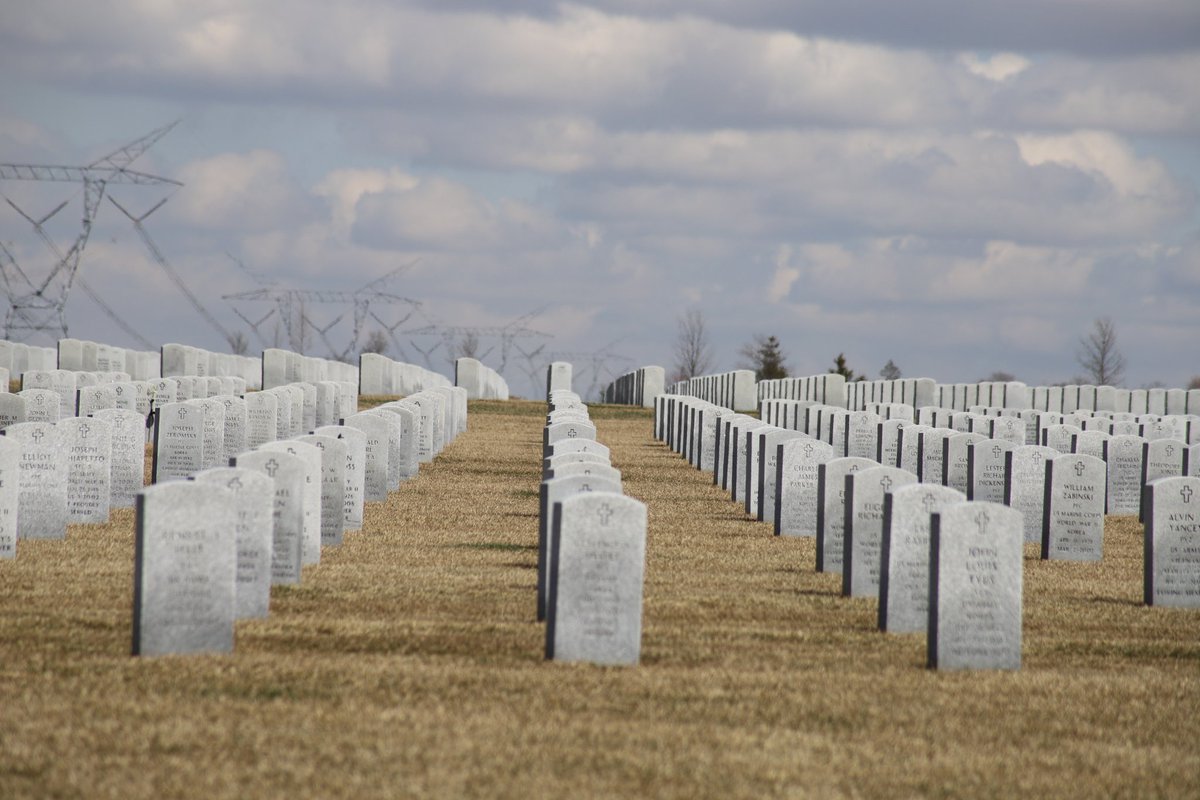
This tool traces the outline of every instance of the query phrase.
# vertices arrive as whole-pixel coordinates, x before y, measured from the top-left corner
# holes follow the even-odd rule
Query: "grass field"
[[[1026,552],[1024,666],[1019,672],[937,674],[924,669],[924,636],[887,636],[875,630],[875,602],[839,597],[839,579],[814,573],[814,541],[777,538],[651,436],[648,413],[597,406],[592,414],[631,495],[649,504],[642,665],[632,669],[544,662],[542,626],[534,622],[537,502],[543,405],[472,402],[469,431],[384,504],[369,504],[365,529],[306,569],[300,587],[273,589],[270,619],[238,623],[236,653],[227,656],[130,658],[133,512],[122,511],[106,526],[72,527],[66,542],[20,542],[18,559],[0,564],[0,798],[517,797],[1200,797],[1200,613],[1141,607],[1141,527],[1131,518],[1108,518],[1103,564],[1041,563],[1032,547]]]

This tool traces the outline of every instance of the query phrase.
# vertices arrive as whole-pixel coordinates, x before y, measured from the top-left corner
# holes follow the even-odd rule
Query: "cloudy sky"
[[[0,35],[0,162],[86,165],[173,119],[181,122],[135,163],[137,169],[181,181],[183,188],[114,186],[109,193],[136,215],[169,198],[145,223],[160,250],[224,327],[254,335],[234,310],[256,321],[272,307],[221,299],[262,286],[350,291],[412,263],[383,289],[422,304],[409,320],[405,304],[371,306],[395,334],[389,355],[447,369],[440,337],[408,333],[426,327],[523,327],[553,336],[516,339],[505,372],[516,393],[530,391],[524,367],[552,353],[572,353],[577,372],[671,363],[677,316],[696,307],[709,321],[717,370],[738,367],[738,351],[755,333],[779,336],[794,374],[823,373],[841,351],[852,368],[873,377],[890,358],[909,376],[968,382],[1002,369],[1033,385],[1077,376],[1078,341],[1099,315],[1112,317],[1127,364],[1126,385],[1184,385],[1200,368],[1200,5],[1193,0],[840,1],[836,0],[613,0],[589,3],[461,0],[214,0],[202,3],[161,0],[6,0]],[[104,202],[84,255],[82,275],[144,338],[226,349],[220,334],[192,309],[115,207]],[[3,181],[0,192],[36,217],[70,201],[45,227],[64,250],[78,232],[83,193],[75,185]],[[7,203],[0,205],[0,239],[28,273],[46,273],[54,258]],[[135,342],[76,289],[67,305],[72,335],[131,347]],[[338,349],[350,344],[345,305],[313,303],[306,311]],[[502,347],[483,336],[484,361],[499,367]],[[312,331],[311,354],[329,352]],[[271,319],[258,327],[268,340],[276,335]]]

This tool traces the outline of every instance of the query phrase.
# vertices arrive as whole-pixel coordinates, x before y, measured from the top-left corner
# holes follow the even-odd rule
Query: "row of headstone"
[[[0,444],[0,557],[15,557],[18,539],[65,539],[68,524],[102,524],[108,521],[111,508],[130,507],[143,483],[145,452],[144,417],[129,409],[102,409],[87,417],[73,417],[56,421],[20,422],[5,427]]]
[[[669,394],[696,398],[723,407],[741,411],[755,411],[758,406],[758,390],[754,372],[749,370],[737,370],[730,372],[695,377],[672,384],[667,391]]]
[[[485,365],[477,359],[468,357],[461,357],[455,360],[454,385],[466,390],[470,399],[509,400],[509,389],[506,380],[495,370]]]
[[[466,392],[445,387],[415,394],[363,412],[353,411],[329,424],[319,424],[304,433],[245,447],[215,464],[204,463],[207,425],[202,406],[177,403],[159,410],[160,443],[171,424],[178,442],[190,441],[201,468],[148,487],[137,496],[133,655],[232,651],[235,620],[268,615],[271,586],[299,583],[304,565],[319,563],[322,548],[342,545],[345,532],[362,529],[366,502],[381,502],[466,429]],[[288,386],[249,395],[275,399]],[[165,465],[166,455],[155,453],[156,461]]]
[[[820,375],[759,381],[757,389],[759,400],[778,399],[808,401],[842,407],[847,405],[847,383],[844,376],[832,372]]]
[[[552,363],[547,367],[546,382],[546,399],[548,403],[553,392],[563,390],[568,392],[572,390],[573,366],[570,362],[563,362],[557,361]]]
[[[358,377],[359,394],[365,396],[406,396],[423,390],[450,386],[451,382],[445,376],[414,364],[395,361],[383,355],[374,353],[362,353],[359,360]]]
[[[268,389],[292,383],[332,381],[357,385],[359,381],[358,369],[355,365],[336,360],[307,356],[294,352],[277,348],[267,348],[262,352],[260,377],[262,389]]]
[[[768,519],[774,506],[777,533],[816,536],[816,570],[838,574],[844,596],[878,598],[881,630],[903,626],[928,634],[928,666],[939,669],[1019,668],[1021,647],[1021,588],[1023,559],[1021,513],[998,503],[971,499],[959,489],[922,481],[917,473],[894,465],[883,465],[869,454],[836,456],[833,445],[801,431],[784,428],[710,404],[685,398],[668,398],[656,416],[655,434],[700,469],[712,469],[714,481],[757,520]],[[842,448],[857,452],[856,420],[847,420]]]
[[[657,397],[665,392],[665,370],[659,366],[646,366],[622,375],[608,385],[602,392],[602,401],[606,403],[629,405],[652,408]]]
[[[645,504],[624,495],[620,472],[610,464],[608,448],[596,440],[596,429],[579,395],[565,388],[550,391],[546,424],[543,433],[543,478],[539,491],[538,571],[536,616],[546,623],[545,655],[549,660],[636,665],[640,657],[643,586],[647,516]]]
[[[261,363],[259,359],[230,353],[217,353],[193,346],[175,343],[168,343],[161,346],[159,356],[159,377],[168,378],[191,377],[238,377],[251,389],[263,388]]]
[[[816,569],[840,574],[846,596],[879,596],[881,630],[920,630],[923,624],[929,637],[929,665],[938,668],[1019,666],[1021,540],[1040,543],[1043,559],[1098,560],[1102,557],[1103,530],[1110,471],[1101,458],[967,432],[930,428],[810,403],[777,402],[764,407],[781,419],[813,427],[813,432],[783,428],[698,401],[668,398],[656,416],[654,434],[701,469],[713,469],[714,480],[759,521],[767,517],[773,501],[775,533],[816,537]],[[1162,604],[1200,603],[1200,549],[1195,547],[1200,517],[1183,508],[1200,486],[1186,485],[1187,456],[1180,457],[1178,443],[1142,441],[1131,477],[1133,493],[1146,486],[1145,515],[1153,515],[1151,488],[1172,482],[1156,494],[1168,497],[1173,509],[1156,513],[1162,530],[1170,530],[1155,561],[1153,527],[1147,523],[1145,569],[1147,603],[1154,602],[1152,584],[1167,586]],[[968,547],[957,570],[946,573],[946,537],[938,538],[938,504],[962,504],[981,536],[999,526],[1003,533],[1003,553],[985,538]],[[959,612],[964,598],[975,604],[980,628],[965,639]],[[886,432],[895,425],[895,460],[884,456]],[[972,598],[994,582],[989,573],[1003,590],[984,601]],[[917,444],[906,470],[905,434]],[[955,518],[963,536],[972,533],[966,519]],[[839,449],[830,440],[838,429]]]
[[[57,365],[57,352],[55,347],[43,347],[5,340],[0,340],[0,370],[6,371],[8,376],[12,380],[17,380],[27,369],[44,370],[55,369]],[[7,388],[7,380],[3,385]]]
[[[1031,410],[1067,414],[1077,411],[1169,415],[1200,414],[1200,389],[1124,389],[1110,386],[1074,385],[1047,387],[1030,387],[1020,381],[940,384],[928,378],[843,382],[844,394],[833,392],[814,393],[810,387],[831,379],[826,375],[760,381],[758,385],[759,402],[774,399],[810,400],[854,410],[863,410],[873,403],[903,403],[916,407],[931,406],[956,411],[966,411],[979,405],[1014,411]]]
[[[161,380],[166,386],[154,404],[152,481],[156,483],[172,479],[185,478],[201,470],[227,464],[234,454],[274,441],[293,438],[323,426],[332,425],[357,413],[357,395],[353,384],[329,381],[290,384],[247,394],[243,397],[231,394],[180,399],[169,392],[187,380],[202,381],[220,380],[181,377]]]
[[[231,395],[240,396],[246,393],[245,381],[236,377],[195,377],[161,378],[150,381],[132,380],[127,373],[100,373],[63,370],[31,370],[22,375],[22,390],[16,395],[0,397],[0,426],[23,421],[54,421],[74,416],[87,416],[97,410],[109,408],[120,408],[139,411],[145,418],[156,405],[177,400]]]
[[[129,379],[149,381],[161,377],[160,353],[155,351],[138,351],[80,339],[62,338],[57,341],[57,369],[78,372],[127,372]]]

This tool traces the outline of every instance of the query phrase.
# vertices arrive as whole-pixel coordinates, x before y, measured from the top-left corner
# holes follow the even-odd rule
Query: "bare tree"
[[[248,352],[249,346],[248,339],[242,331],[237,331],[230,335],[229,342],[231,352],[236,355],[244,355]]]
[[[1002,382],[1004,383],[1016,381],[1014,374],[1004,371],[999,370],[993,372],[988,376],[980,380],[980,382]]]
[[[479,359],[480,340],[477,334],[473,331],[469,331],[462,336],[456,343],[457,357],[472,358]]]
[[[1094,385],[1119,386],[1123,380],[1126,363],[1124,357],[1117,348],[1115,325],[1108,316],[1095,319],[1092,331],[1080,340],[1080,350],[1077,356],[1078,362],[1085,372],[1087,379]]]
[[[705,374],[711,370],[713,358],[704,313],[698,309],[693,308],[688,310],[678,318],[678,331],[674,347],[675,365],[673,381],[679,381]]]
[[[389,343],[387,337],[383,331],[378,329],[370,332],[366,338],[361,350],[362,353],[373,353],[382,355],[386,352]]]

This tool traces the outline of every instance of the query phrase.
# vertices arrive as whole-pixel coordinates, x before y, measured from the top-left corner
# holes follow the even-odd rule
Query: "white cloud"
[[[311,216],[305,200],[307,195],[288,173],[288,166],[281,155],[272,151],[260,149],[245,153],[226,153],[185,165],[178,171],[178,179],[186,186],[186,191],[178,191],[168,207],[176,221],[196,228],[209,230],[260,231],[303,222]]]
[[[1015,53],[996,53],[985,59],[974,53],[966,53],[959,56],[960,61],[971,73],[995,82],[1003,82],[1023,72],[1030,67],[1031,61]]]

